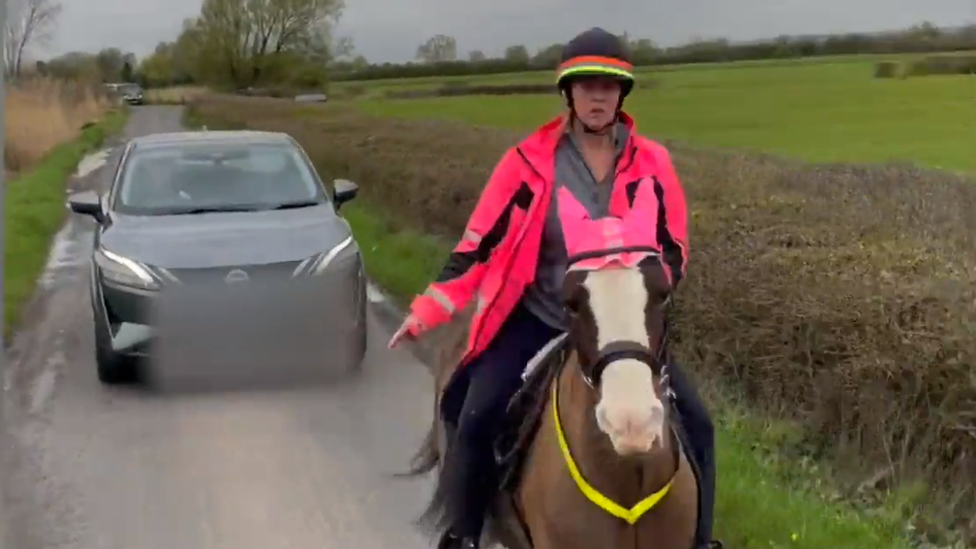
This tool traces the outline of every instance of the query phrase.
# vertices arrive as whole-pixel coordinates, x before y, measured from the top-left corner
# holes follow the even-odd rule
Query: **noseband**
[[[654,352],[638,342],[630,341],[615,341],[608,344],[598,351],[598,357],[589,374],[580,369],[583,380],[592,388],[598,387],[605,369],[611,364],[618,361],[627,359],[636,360],[645,364],[650,368],[653,374],[659,377],[661,387],[668,397],[673,396],[673,391],[670,386],[668,376],[668,369],[669,355],[667,348],[669,329],[665,319],[664,329]],[[574,255],[570,257],[568,263],[570,267],[574,264],[584,260],[597,258],[615,254],[642,252],[652,254],[653,257],[660,257],[660,252],[656,248],[645,246],[628,246],[588,252]],[[670,307],[671,301],[670,295],[661,307]]]
[[[615,362],[628,359],[638,361],[646,364],[654,375],[659,376],[662,389],[670,392],[667,369],[668,365],[667,339],[668,335],[667,322],[654,354],[643,345],[633,341],[615,341],[608,344],[599,350],[597,361],[590,370],[589,374],[583,372],[581,367],[581,374],[587,385],[594,388],[600,385],[603,373],[608,366]]]

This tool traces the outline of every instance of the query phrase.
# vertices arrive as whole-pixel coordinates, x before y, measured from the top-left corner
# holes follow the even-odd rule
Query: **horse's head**
[[[618,454],[626,455],[646,452],[665,443],[668,407],[663,403],[667,397],[666,348],[667,309],[670,302],[672,286],[668,270],[664,268],[655,236],[657,219],[647,219],[648,215],[656,215],[657,206],[639,201],[657,200],[646,184],[646,193],[637,195],[631,213],[622,219],[611,217],[592,220],[567,190],[559,194],[559,208],[570,258],[563,289],[564,301],[572,319],[571,338],[574,343],[583,377],[599,394],[595,410],[598,426],[609,438]]]

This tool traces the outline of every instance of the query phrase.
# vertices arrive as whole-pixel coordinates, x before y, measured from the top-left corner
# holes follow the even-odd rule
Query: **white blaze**
[[[664,432],[664,407],[654,390],[653,375],[648,365],[632,358],[612,362],[602,373],[600,400],[595,410],[599,428],[608,435],[618,453],[623,454],[649,451],[655,443],[662,443]],[[645,310],[648,298],[643,275],[638,269],[620,269],[592,270],[583,282],[589,293],[589,303],[597,326],[599,348],[618,341],[634,342],[651,349],[645,322]]]

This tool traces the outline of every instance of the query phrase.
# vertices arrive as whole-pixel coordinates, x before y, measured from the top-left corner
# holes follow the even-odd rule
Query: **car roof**
[[[278,132],[236,130],[234,131],[192,131],[160,133],[137,137],[131,140],[132,145],[139,148],[149,148],[156,146],[205,144],[285,144],[294,146],[297,144],[287,134]]]

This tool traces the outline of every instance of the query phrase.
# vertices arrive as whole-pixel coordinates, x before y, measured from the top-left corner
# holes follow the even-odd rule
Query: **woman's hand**
[[[415,341],[417,337],[423,330],[423,324],[411,314],[406,317],[401,325],[393,335],[388,344],[388,348],[392,349],[396,346],[403,340]]]

